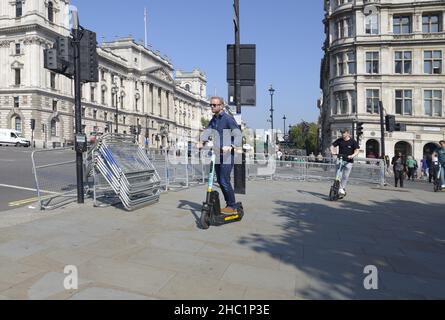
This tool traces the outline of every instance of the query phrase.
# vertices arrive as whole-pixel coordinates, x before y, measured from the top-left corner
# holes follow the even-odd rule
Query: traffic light
[[[407,131],[406,124],[398,123],[395,126],[395,131],[401,132],[405,132]]]
[[[54,44],[52,49],[44,49],[44,68],[48,69],[56,73],[62,74],[70,77],[74,75],[74,51],[72,43],[72,39],[68,37],[58,36],[55,40]]]
[[[361,137],[364,133],[364,123],[359,123],[358,122],[356,131],[357,133],[357,137]]]
[[[386,131],[391,132],[397,131],[396,130],[396,117],[393,115],[388,115],[385,117],[386,127]]]
[[[47,69],[57,72],[62,69],[61,62],[60,64],[58,60],[57,49],[52,48],[54,49],[45,49],[44,52],[44,68]]]
[[[35,119],[31,119],[30,122],[30,124],[31,130],[35,130]]]
[[[96,33],[88,30],[82,30],[83,34],[80,43],[80,64],[81,66],[80,71],[80,75],[81,81],[86,82],[99,82],[98,61],[97,48]]]

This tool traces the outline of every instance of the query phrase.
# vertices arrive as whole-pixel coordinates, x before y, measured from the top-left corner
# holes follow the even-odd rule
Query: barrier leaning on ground
[[[98,173],[105,179],[114,192],[119,198],[125,208],[130,211],[159,201],[161,190],[161,179],[156,169],[143,149],[134,143],[134,137],[129,135],[111,134],[106,134],[98,139],[91,152],[92,157],[94,180],[94,201],[97,202],[97,189],[98,181],[96,177]]]

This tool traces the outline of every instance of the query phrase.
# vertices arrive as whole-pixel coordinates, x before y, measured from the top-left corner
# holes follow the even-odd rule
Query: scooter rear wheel
[[[201,212],[200,222],[201,226],[201,228],[205,230],[209,229],[210,225],[210,214],[209,210],[203,209]]]

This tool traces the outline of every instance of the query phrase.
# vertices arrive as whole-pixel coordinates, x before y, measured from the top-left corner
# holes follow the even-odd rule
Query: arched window
[[[51,136],[56,137],[57,135],[57,121],[56,119],[52,119],[51,122],[50,126],[50,130]]]
[[[185,87],[186,90],[190,92],[191,88],[189,84],[186,84]]]
[[[48,19],[50,22],[54,22],[54,14],[53,3],[50,1],[48,4]]]
[[[18,116],[16,116],[14,120],[14,127],[16,131],[21,132],[22,132],[22,122],[20,117]]]

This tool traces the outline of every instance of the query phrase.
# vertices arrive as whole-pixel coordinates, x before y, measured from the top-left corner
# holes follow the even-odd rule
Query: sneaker
[[[233,208],[229,207],[227,207],[223,209],[220,211],[224,214],[230,215],[232,214],[236,214],[237,212],[237,210]]]
[[[339,194],[341,195],[345,195],[346,194],[345,190],[340,188],[339,190]]]

